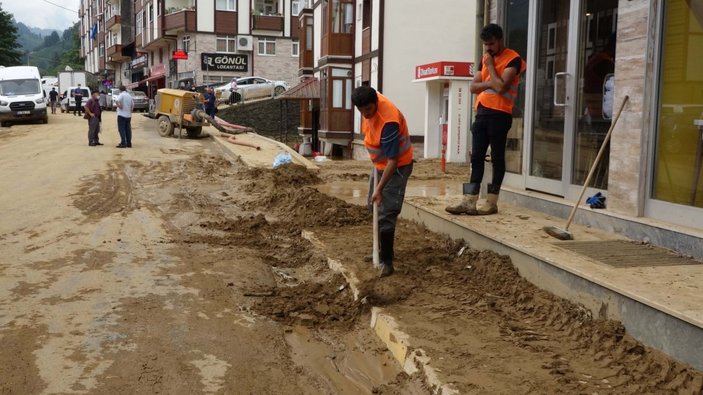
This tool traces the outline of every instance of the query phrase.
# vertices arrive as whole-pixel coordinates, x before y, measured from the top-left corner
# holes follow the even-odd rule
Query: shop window
[[[703,51],[703,9],[698,2],[668,1],[664,3],[664,16],[659,75],[658,118],[653,189],[653,198],[673,203],[703,208],[703,178],[701,174],[701,165],[703,161],[703,126],[697,126],[703,118],[703,69],[700,62],[700,55]]]
[[[518,87],[518,95],[513,108],[513,122],[506,141],[506,171],[511,173],[522,174],[523,149],[524,113],[526,78],[524,72],[520,78],[520,83]],[[511,1],[506,8],[506,19],[504,28],[506,46],[518,52],[523,59],[527,60],[527,42],[528,18],[524,17],[528,14],[529,5],[528,0]],[[547,75],[554,75],[554,56],[547,58]],[[548,38],[548,47],[555,47],[554,40],[556,40],[556,30],[550,31],[551,37]]]

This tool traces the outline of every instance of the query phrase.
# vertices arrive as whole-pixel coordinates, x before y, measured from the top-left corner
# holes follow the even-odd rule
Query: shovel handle
[[[618,112],[609,129],[587,176],[579,196],[574,205],[567,220],[564,231],[567,231],[575,215],[577,209],[591,181],[597,166],[605,152],[605,149],[610,139],[615,126],[616,125],[625,106],[629,99],[627,94],[623,99],[623,100]]]
[[[379,247],[378,220],[378,205],[374,200],[372,209],[373,217],[373,245],[372,258],[374,266],[380,266]],[[373,192],[375,193],[378,183],[378,171],[376,167],[374,167],[373,172]]]

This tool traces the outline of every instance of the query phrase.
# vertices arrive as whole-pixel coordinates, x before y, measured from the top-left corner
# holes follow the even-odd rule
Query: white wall
[[[313,54],[313,64],[317,65],[321,56],[321,43],[322,9],[321,5],[314,9],[313,20],[314,25],[313,32],[314,37]]]
[[[197,18],[197,31],[206,32],[214,32],[214,24],[215,0],[197,0],[197,10],[196,14]]]
[[[250,34],[251,30],[250,28],[251,12],[250,0],[238,0],[237,8],[238,16],[238,33],[241,34],[246,35]]]
[[[385,1],[385,14],[383,58],[383,93],[393,101],[405,115],[412,135],[424,135],[425,100],[426,88],[423,83],[413,83],[415,66],[438,61],[474,61],[475,46],[476,0],[442,0],[440,8],[439,3],[422,0]]]

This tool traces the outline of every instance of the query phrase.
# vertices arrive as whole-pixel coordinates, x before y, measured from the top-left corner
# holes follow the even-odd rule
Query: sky
[[[0,0],[3,10],[14,15],[16,21],[21,22],[28,26],[49,29],[54,29],[61,32],[74,24],[78,19],[78,11],[81,0]],[[64,7],[72,10],[76,12],[69,11],[60,7]],[[51,3],[58,4],[53,6]]]

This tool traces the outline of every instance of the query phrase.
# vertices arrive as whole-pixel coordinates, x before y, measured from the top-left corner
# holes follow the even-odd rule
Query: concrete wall
[[[258,55],[258,37],[254,41],[254,49],[253,53],[254,59],[254,71],[255,75],[274,80],[286,80],[291,88],[299,82],[298,76],[299,58],[291,56],[292,43],[291,39],[276,37],[276,52],[275,56],[263,55]]]

